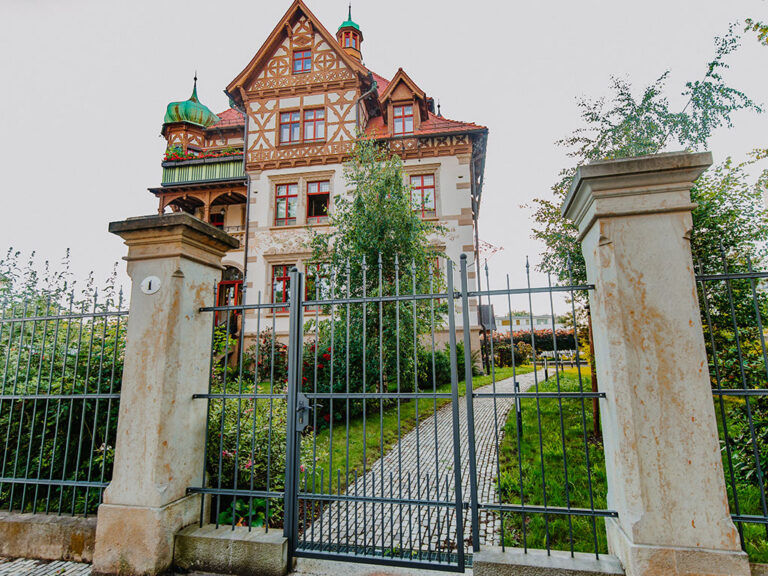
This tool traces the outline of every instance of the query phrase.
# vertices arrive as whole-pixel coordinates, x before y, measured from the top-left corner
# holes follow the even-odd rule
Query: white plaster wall
[[[297,226],[274,227],[274,189],[276,182],[311,180],[314,173],[331,182],[331,212],[335,195],[347,193],[342,164],[269,170],[252,175],[249,253],[248,259],[247,303],[256,303],[261,294],[261,302],[268,302],[271,298],[270,279],[272,264],[298,264],[310,253],[307,244],[309,237],[304,220],[306,212],[306,187],[300,184]],[[445,247],[445,255],[455,263],[457,273],[454,280],[458,289],[458,271],[459,259],[464,247],[473,245],[474,237],[473,226],[469,224],[459,224],[459,219],[469,220],[468,212],[471,208],[470,190],[459,186],[470,181],[469,165],[460,163],[455,155],[421,160],[409,160],[404,163],[406,174],[421,167],[434,165],[437,185],[436,198],[438,221],[448,230],[444,237],[435,240],[437,244]],[[246,333],[256,332],[256,318],[246,319]],[[277,324],[278,332],[287,331],[287,316],[279,318]],[[470,277],[469,290],[475,289],[475,280]],[[317,231],[328,231],[328,226],[318,226]],[[474,257],[470,250],[466,252],[471,263]],[[261,328],[267,327],[262,320]],[[299,269],[304,271],[303,265],[299,265]]]

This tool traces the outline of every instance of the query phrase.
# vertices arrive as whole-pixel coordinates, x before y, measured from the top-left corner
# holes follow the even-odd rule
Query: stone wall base
[[[184,527],[199,521],[201,499],[201,495],[190,495],[160,508],[149,508],[111,504],[103,504],[99,507],[96,537],[96,545],[93,562],[93,576],[119,575],[132,576],[154,576],[165,572],[172,566],[173,556],[174,535]]]
[[[230,527],[220,526],[217,530],[214,524],[201,527],[191,526],[177,534],[175,541],[174,564],[177,568],[188,571],[245,576],[283,576],[289,572],[288,553],[288,542],[280,530],[270,530],[268,534],[260,528],[249,531],[247,527]]]
[[[623,575],[624,572],[618,559],[612,556],[602,556],[597,560],[593,554],[577,553],[572,557],[569,552],[557,551],[551,551],[548,555],[545,550],[525,550],[517,548],[507,548],[503,553],[500,547],[488,547],[473,555],[473,576],[590,576]]]
[[[628,576],[751,576],[751,570],[747,554],[740,550],[736,551],[667,547],[635,544],[630,541],[614,519],[607,519],[606,524],[609,548],[621,561]]]
[[[79,562],[92,562],[96,529],[96,517],[89,518],[35,514],[23,514],[0,512],[0,556],[14,558],[21,557],[45,560],[59,560]]]

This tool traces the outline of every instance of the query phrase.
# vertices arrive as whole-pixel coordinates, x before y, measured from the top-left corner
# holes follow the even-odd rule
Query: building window
[[[298,110],[294,112],[289,112],[281,113],[280,118],[280,139],[281,143],[289,143],[300,142],[301,138],[301,114]]]
[[[317,109],[313,110],[304,110],[304,140],[308,141],[325,140],[325,113],[324,109]]]
[[[272,273],[272,303],[288,303],[290,300],[290,270],[294,265],[291,264],[287,265],[279,265],[273,266]],[[286,311],[287,307],[275,310],[278,311]]]
[[[218,213],[210,213],[210,224],[218,228],[224,228],[224,218],[225,216],[223,212]]]
[[[293,74],[310,72],[312,65],[312,54],[311,50],[302,50],[293,52]]]
[[[296,223],[298,196],[298,184],[284,184],[276,186],[275,219],[275,226],[281,226],[292,225]]]
[[[413,105],[405,105],[403,106],[394,106],[394,112],[393,116],[394,124],[394,135],[403,134],[409,134],[414,132],[414,122]]]
[[[422,217],[432,217],[436,216],[435,199],[435,176],[431,174],[429,175],[419,175],[411,176],[410,181],[412,192],[412,204],[413,210],[420,213]]]
[[[305,300],[327,300],[332,298],[331,283],[331,272],[329,264],[325,263],[319,264],[307,264],[305,272]]]
[[[351,32],[345,32],[343,35],[343,47],[348,48],[358,49],[358,39],[357,35]]]
[[[307,184],[307,223],[310,224],[324,223],[328,221],[328,212],[330,196],[330,181],[323,181],[321,182],[311,182]]]

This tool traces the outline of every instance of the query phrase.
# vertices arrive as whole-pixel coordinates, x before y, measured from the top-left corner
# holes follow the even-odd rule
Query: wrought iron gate
[[[347,265],[342,271],[316,267],[304,275],[295,268],[281,276],[266,304],[259,293],[255,303],[204,308],[214,314],[211,390],[196,397],[208,400],[207,448],[203,484],[189,491],[213,495],[211,511],[203,507],[200,520],[234,527],[281,529],[289,541],[290,555],[463,572],[482,543],[602,552],[600,518],[614,515],[593,492],[591,466],[603,463],[591,455],[585,402],[603,394],[584,390],[578,346],[570,362],[579,376],[566,387],[551,295],[559,292],[572,298],[590,286],[545,286],[497,290],[470,291],[466,257],[462,257],[460,291],[454,287],[454,267],[447,261],[445,275],[430,263],[424,270],[381,256],[375,264]],[[513,338],[506,360],[491,334],[487,333],[487,383],[472,378],[478,328],[472,320],[476,305],[506,297],[512,326],[512,297],[527,298],[531,327],[534,321],[531,295],[549,296],[554,374],[548,383],[541,379],[536,330],[530,331],[531,364],[516,367]],[[558,474],[566,483],[549,482],[555,472],[544,467],[544,436],[555,434],[562,451]],[[525,436],[541,456],[541,478],[524,478],[521,439]],[[566,437],[563,421],[564,404],[570,404],[577,412],[580,434]],[[502,455],[504,439],[516,438],[517,462]],[[540,520],[546,537],[540,542],[525,530]],[[578,522],[588,522],[588,543],[579,542]],[[585,478],[568,471],[576,452]],[[524,414],[536,416],[538,428],[524,429]],[[258,335],[247,353],[245,333]],[[589,489],[577,493],[574,487],[583,481]],[[544,406],[557,407],[548,417]],[[575,325],[572,342],[579,340]]]

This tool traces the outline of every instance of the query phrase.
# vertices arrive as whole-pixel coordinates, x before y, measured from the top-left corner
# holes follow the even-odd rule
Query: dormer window
[[[312,54],[311,50],[300,50],[293,53],[293,72],[294,74],[310,72],[312,67]]]
[[[394,129],[393,131],[395,135],[412,134],[414,130],[414,114],[412,105],[393,106],[393,122]]]

